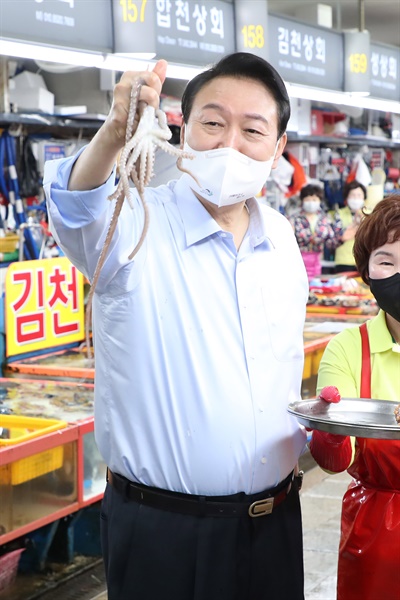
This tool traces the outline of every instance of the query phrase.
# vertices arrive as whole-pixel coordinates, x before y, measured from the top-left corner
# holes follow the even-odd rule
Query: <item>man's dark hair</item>
[[[353,251],[357,269],[361,277],[365,283],[369,284],[369,275],[368,270],[371,253],[387,243],[392,243],[400,239],[400,194],[392,193],[377,203],[377,204],[371,213],[364,216],[355,235]]]
[[[218,77],[235,77],[254,80],[264,85],[274,98],[276,102],[278,119],[278,139],[285,133],[290,114],[290,103],[287,91],[284,83],[281,77],[274,67],[264,59],[250,53],[238,52],[226,56],[213,66],[207,70],[201,73],[188,82],[182,97],[182,113],[184,122],[187,123],[190,115],[195,97],[206,84]]]
[[[362,190],[364,197],[365,200],[367,196],[367,191],[365,186],[357,180],[354,180],[349,183],[346,183],[343,188],[343,197],[345,201],[352,190],[360,188]]]
[[[324,195],[324,193],[322,187],[317,185],[312,184],[308,184],[304,186],[303,186],[300,191],[300,198],[302,201],[305,197],[312,196],[316,196],[321,200],[323,199]]]

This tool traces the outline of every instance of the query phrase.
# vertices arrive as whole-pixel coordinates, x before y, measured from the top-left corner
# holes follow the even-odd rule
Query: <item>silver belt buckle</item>
[[[248,513],[250,517],[254,518],[259,517],[270,514],[272,513],[274,502],[274,497],[268,498],[253,502],[248,509]]]

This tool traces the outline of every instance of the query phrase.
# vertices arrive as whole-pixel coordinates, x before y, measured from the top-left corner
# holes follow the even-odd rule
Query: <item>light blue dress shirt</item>
[[[303,329],[308,291],[307,274],[289,221],[276,211],[251,199],[247,201],[251,223],[238,252],[231,233],[223,231],[192,193],[188,174],[161,187],[145,189],[151,222],[144,244],[132,262],[127,259],[142,231],[143,210],[134,193],[134,211],[126,201],[95,293],[93,309],[95,354],[95,432],[98,448],[110,469],[134,481],[164,489],[196,494],[222,495],[240,492],[255,493],[277,484],[292,470],[305,446],[305,431],[286,410],[288,403],[299,400],[303,366]],[[44,184],[53,234],[69,259],[91,280],[115,205],[106,198],[114,189],[114,173],[100,189],[83,192],[66,191],[74,157],[46,163]]]

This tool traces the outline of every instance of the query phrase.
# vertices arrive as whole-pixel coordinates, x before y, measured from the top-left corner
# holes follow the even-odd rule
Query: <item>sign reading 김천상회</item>
[[[269,60],[287,82],[335,90],[343,90],[343,39],[342,34],[320,27],[311,26],[288,18],[283,18],[270,14],[268,20],[268,32]]]
[[[219,0],[113,0],[114,34],[114,52],[124,54],[146,52],[154,52],[156,56],[180,64],[206,65],[215,62],[224,55],[234,51],[234,29],[233,6],[231,2]]]

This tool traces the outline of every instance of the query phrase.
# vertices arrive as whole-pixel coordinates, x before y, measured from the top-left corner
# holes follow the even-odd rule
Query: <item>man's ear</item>
[[[185,137],[185,124],[183,121],[181,126],[180,133],[180,149],[182,149],[184,145]]]
[[[279,160],[286,146],[287,140],[287,135],[285,132],[281,137],[278,143],[277,149],[272,167],[272,169],[276,168]]]

